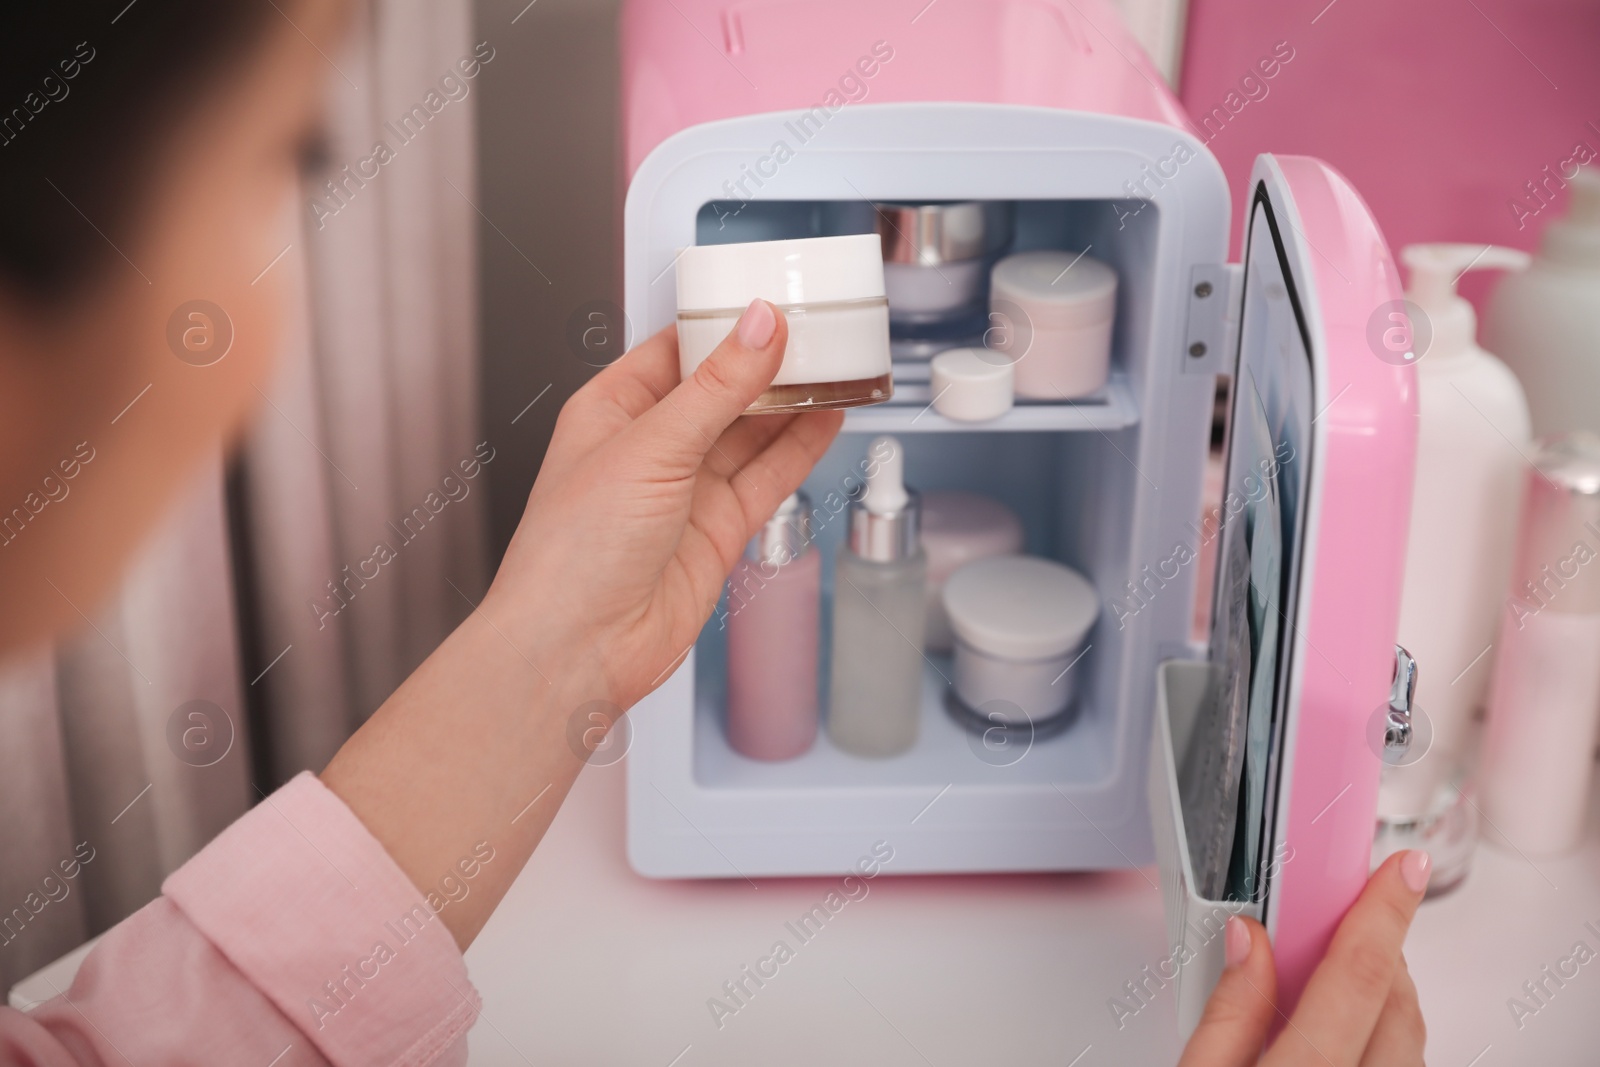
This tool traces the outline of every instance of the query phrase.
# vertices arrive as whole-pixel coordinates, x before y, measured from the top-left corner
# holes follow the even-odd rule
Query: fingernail
[[[1408,850],[1402,858],[1400,865],[1400,871],[1404,882],[1415,893],[1423,893],[1428,885],[1431,868],[1431,856],[1425,850]]]
[[[1242,964],[1249,956],[1252,946],[1252,936],[1245,922],[1237,916],[1230,916],[1226,924],[1225,937],[1226,966],[1231,968]]]
[[[751,349],[763,349],[771,340],[776,328],[776,318],[772,306],[759,298],[752,301],[742,314],[737,326],[737,336],[742,344]]]

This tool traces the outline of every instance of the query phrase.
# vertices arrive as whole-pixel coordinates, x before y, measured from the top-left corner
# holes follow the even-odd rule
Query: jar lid
[[[874,234],[852,235],[694,246],[682,250],[676,264],[677,304],[679,311],[741,310],[758,297],[783,306],[885,298],[880,239]]]
[[[933,356],[930,367],[930,382],[934,410],[955,421],[977,422],[997,418],[1011,409],[1014,395],[1014,373],[1011,359],[999,353],[980,348],[956,348]]]
[[[1100,608],[1097,592],[1085,577],[1060,563],[1034,556],[999,556],[976,561],[958,569],[944,586],[943,602],[956,637],[980,653],[1003,659],[1021,661],[1046,659],[1066,654],[1080,644],[1097,618]]]
[[[1072,252],[1041,250],[1015,254],[998,261],[991,275],[991,306],[1005,300],[1014,303],[1035,325],[1054,326],[1082,325],[1106,321],[1114,315],[1117,275],[1113,269],[1098,259]]]
[[[1017,514],[1000,501],[978,493],[955,490],[938,490],[925,493],[922,500],[921,543],[927,558],[927,581],[932,586],[941,586],[955,570],[977,559],[1020,553],[1024,544],[1023,524]]]

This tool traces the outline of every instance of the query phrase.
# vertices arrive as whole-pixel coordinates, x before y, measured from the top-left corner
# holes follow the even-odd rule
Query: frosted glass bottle
[[[914,555],[886,563],[861,558],[846,544],[840,548],[835,571],[834,619],[829,734],[839,747],[861,756],[888,757],[909,749],[916,740],[923,682],[922,638],[925,626],[926,557],[919,548]]]
[[[919,498],[903,485],[903,451],[898,440],[879,436],[869,447],[866,491],[850,506],[849,535],[838,555],[835,572],[832,653],[828,731],[834,745],[859,756],[882,758],[900,754],[915,744],[922,701],[923,679],[923,643],[926,621],[926,557],[919,542]]]

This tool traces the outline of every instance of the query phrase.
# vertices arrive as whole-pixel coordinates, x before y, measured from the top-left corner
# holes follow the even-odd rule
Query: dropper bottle
[[[906,752],[916,741],[923,691],[926,560],[919,538],[920,500],[915,492],[904,485],[904,449],[896,438],[882,435],[872,441],[865,464],[866,488],[850,505],[848,538],[839,550],[835,570],[832,652],[828,733],[838,747],[857,756],[883,758]]]

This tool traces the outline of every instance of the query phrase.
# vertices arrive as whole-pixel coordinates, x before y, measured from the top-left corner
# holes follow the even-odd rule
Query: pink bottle
[[[753,759],[785,761],[809,750],[817,734],[819,699],[818,667],[821,575],[820,556],[811,543],[811,507],[804,493],[791,494],[752,542],[729,578],[727,618],[727,728],[729,744],[738,752]]]

